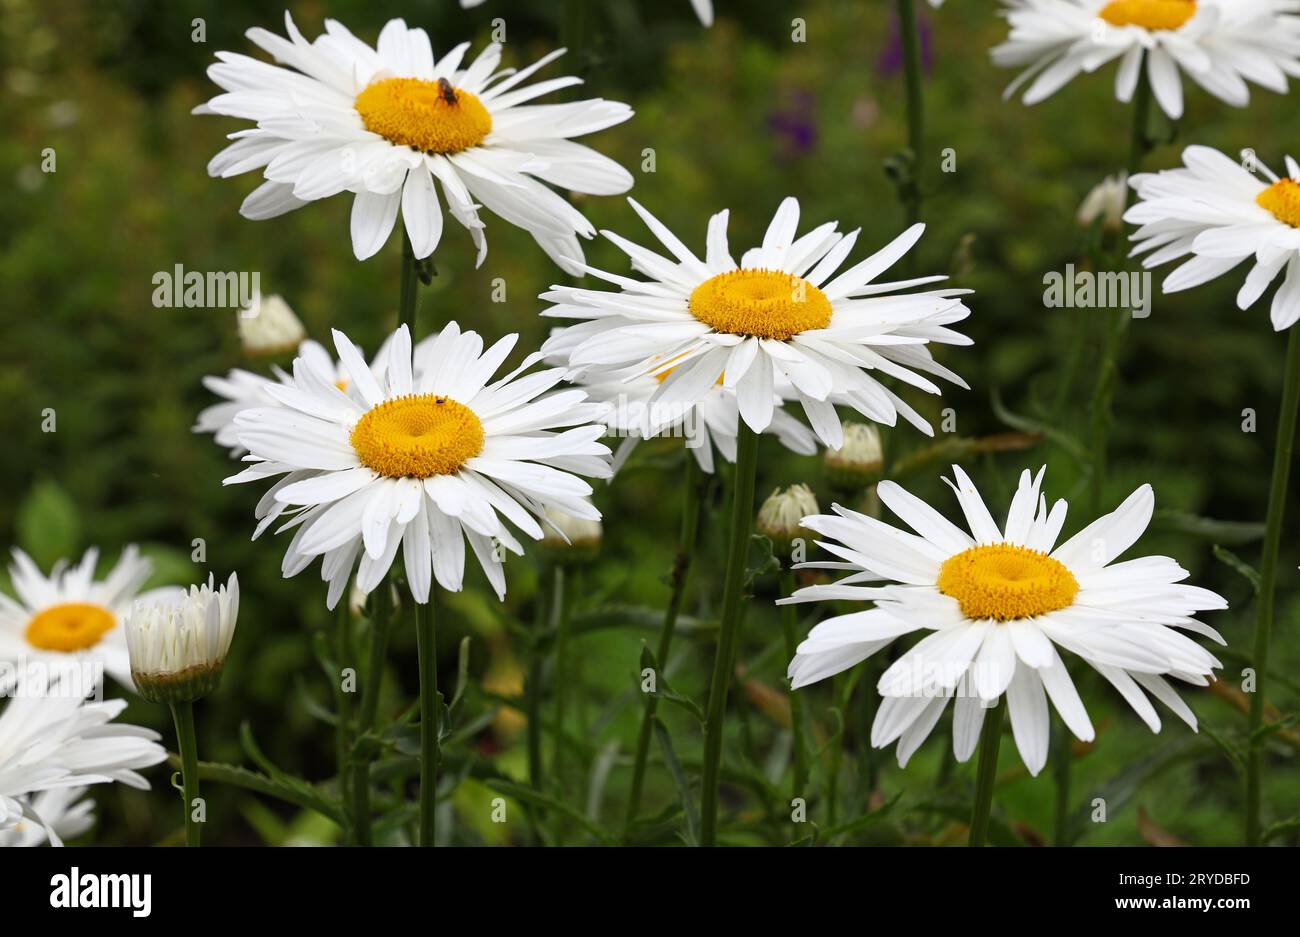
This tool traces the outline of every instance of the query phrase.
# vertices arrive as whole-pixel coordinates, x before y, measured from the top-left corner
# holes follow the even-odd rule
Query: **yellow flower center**
[[[827,328],[832,315],[832,303],[820,289],[802,278],[785,272],[762,269],[740,269],[717,275],[705,281],[694,289],[689,299],[689,310],[696,319],[719,332],[785,341],[804,330]]]
[[[1137,26],[1152,30],[1176,30],[1194,16],[1197,10],[1196,0],[1113,0],[1098,12],[1099,17],[1114,26]]]
[[[941,566],[937,584],[939,592],[957,599],[964,615],[971,620],[993,619],[1001,621],[1034,617],[1071,605],[1079,589],[1077,580],[1065,565],[1044,553],[1009,544],[974,546],[947,559]]]
[[[1256,199],[1257,204],[1271,212],[1279,220],[1293,227],[1300,228],[1300,182],[1289,178],[1283,178],[1273,184],[1259,194]]]
[[[428,153],[455,153],[479,145],[492,129],[492,117],[475,94],[454,88],[442,78],[437,82],[413,78],[387,78],[371,83],[357,95],[354,105],[367,129],[398,145],[404,145]]]
[[[29,622],[25,635],[27,643],[34,647],[49,651],[74,652],[90,648],[97,644],[103,635],[116,626],[116,618],[106,609],[97,605],[73,602],[51,606],[37,613]]]
[[[455,474],[467,460],[482,452],[485,436],[482,423],[471,409],[447,397],[425,394],[404,396],[383,402],[366,412],[352,430],[350,441],[361,462],[383,476],[425,478],[437,475]]]

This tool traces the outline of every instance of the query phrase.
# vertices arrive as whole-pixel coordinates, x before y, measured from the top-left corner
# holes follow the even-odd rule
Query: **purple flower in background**
[[[815,119],[816,95],[806,90],[797,90],[785,97],[784,102],[770,112],[767,119],[768,128],[777,139],[778,157],[783,163],[793,161],[815,150],[818,138],[818,131]]]
[[[902,70],[904,62],[900,24],[895,12],[890,19],[889,37],[877,60],[877,70],[882,77],[892,77]],[[933,58],[930,26],[926,17],[918,11],[917,16],[919,41],[923,71],[928,74],[932,71]]]

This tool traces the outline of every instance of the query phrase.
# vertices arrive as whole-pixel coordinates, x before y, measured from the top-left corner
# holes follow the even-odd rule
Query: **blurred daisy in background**
[[[856,242],[858,231],[843,235],[832,221],[796,238],[800,209],[794,198],[782,202],[760,246],[745,252],[737,264],[727,243],[727,210],[709,219],[706,256],[701,260],[669,229],[631,198],[632,206],[672,257],[665,257],[607,230],[601,233],[631,258],[633,268],[650,279],[640,280],[587,267],[587,272],[620,288],[615,292],[554,285],[542,298],[553,303],[542,315],[586,321],[552,333],[542,351],[565,358],[569,368],[621,369],[628,382],[642,375],[664,378],[648,404],[665,408],[699,403],[721,385],[736,395],[740,417],[756,433],[769,429],[779,409],[778,385],[788,385],[821,442],[838,449],[843,433],[835,405],[842,404],[877,422],[893,426],[899,414],[930,436],[931,426],[877,377],[891,377],[936,395],[941,389],[919,372],[927,372],[965,386],[959,377],[933,360],[926,343],[971,344],[969,339],[947,327],[969,316],[956,288],[906,294],[903,290],[947,279],[938,275],[899,282],[873,283],[917,242],[925,227],[917,224],[872,256],[836,276]]]
[[[7,830],[26,842],[37,835],[27,824],[34,822],[53,845],[61,845],[61,835],[79,835],[88,825],[90,806],[76,804],[79,789],[90,784],[117,782],[146,791],[150,784],[137,772],[167,759],[154,731],[112,721],[128,706],[124,699],[88,703],[80,693],[70,692],[67,682],[26,679],[0,712],[0,836]]]
[[[534,354],[506,376],[490,383],[519,337],[511,334],[485,350],[477,332],[462,332],[454,321],[422,348],[418,377],[408,330],[402,325],[390,340],[386,362],[371,368],[343,332],[334,331],[336,348],[349,377],[347,393],[299,359],[294,362],[292,382],[265,388],[275,404],[241,411],[235,418],[238,443],[249,451],[250,466],[227,483],[251,482],[282,476],[258,504],[256,537],[278,520],[286,521],[279,530],[296,529],[283,563],[284,576],[295,575],[320,556],[331,609],[342,595],[355,567],[357,586],[367,593],[380,583],[402,548],[407,580],[416,601],[427,602],[432,578],[449,591],[462,587],[466,540],[499,597],[505,594],[505,578],[497,547],[522,555],[522,547],[502,518],[533,539],[541,539],[548,506],[578,518],[599,519],[589,500],[591,485],[578,476],[609,477],[609,449],[600,443],[604,405],[588,402],[582,389],[556,389],[565,374],[561,367],[523,375],[541,356]]]
[[[576,371],[568,378],[586,391],[589,399],[609,405],[604,421],[610,432],[622,440],[615,451],[612,468],[616,473],[625,463],[640,441],[661,436],[682,437],[688,450],[704,472],[713,473],[715,465],[714,450],[729,462],[735,463],[739,417],[739,407],[736,392],[719,381],[696,401],[677,406],[662,406],[650,403],[667,375],[649,375],[637,369],[589,369]],[[817,451],[817,439],[807,427],[780,406],[778,394],[778,405],[765,432],[775,435],[783,446],[799,455],[814,455]],[[558,361],[565,357],[561,350],[555,354]]]
[[[572,140],[628,120],[633,111],[624,104],[597,99],[555,104],[530,104],[536,98],[582,82],[574,76],[523,84],[565,50],[556,50],[523,69],[499,69],[503,46],[492,43],[465,66],[469,43],[461,43],[435,61],[427,32],[390,19],[373,49],[335,20],[325,20],[325,34],[308,43],[286,11],[287,40],[262,28],[249,29],[247,37],[286,68],[223,51],[207,75],[225,91],[194,111],[255,121],[258,127],[232,134],[234,142],[211,160],[208,172],[223,178],[261,169],[265,181],[242,203],[241,214],[260,221],[345,191],[352,192],[351,235],[355,257],[363,260],[375,254],[388,239],[400,214],[417,259],[432,255],[443,233],[443,212],[437,192],[440,188],[451,216],[470,232],[481,264],[488,250],[479,206],[528,231],[548,255],[568,272],[584,257],[577,236],[592,237],[594,228],[570,202],[548,186],[595,195],[618,194],[631,188],[632,176],[614,161]]]
[[[273,378],[240,369],[232,369],[224,376],[209,375],[202,379],[203,387],[224,399],[203,409],[198,415],[192,431],[196,433],[212,433],[217,444],[229,450],[232,456],[242,456],[246,451],[238,442],[234,419],[241,410],[275,403],[265,390],[273,384],[291,385],[294,378],[280,367],[272,366]],[[303,367],[312,370],[319,379],[332,383],[345,393],[349,392],[349,382],[346,369],[320,343],[309,339],[298,344],[298,359]],[[382,372],[387,362],[387,341],[371,363],[372,369]]]
[[[887,668],[877,684],[883,699],[872,728],[872,745],[881,748],[897,740],[899,763],[905,765],[954,698],[953,752],[963,762],[975,751],[985,711],[1005,695],[1016,743],[1027,769],[1035,776],[1046,763],[1049,734],[1048,698],[1076,737],[1091,741],[1095,731],[1057,648],[1081,657],[1115,687],[1153,732],[1162,726],[1148,693],[1195,730],[1198,721],[1166,678],[1206,686],[1220,662],[1177,628],[1223,641],[1216,631],[1192,617],[1196,612],[1227,608],[1225,599],[1203,588],[1179,584],[1189,575],[1172,558],[1153,556],[1113,562],[1136,542],[1151,520],[1155,497],[1144,484],[1118,507],[1057,546],[1068,508],[1062,499],[1049,508],[1040,490],[1044,472],[1022,474],[1004,525],[1000,529],[967,474],[955,464],[952,486],[971,532],[966,532],[891,481],[878,484],[879,500],[916,532],[908,532],[835,505],[836,514],[805,517],[803,524],[828,539],[817,542],[840,560],[803,565],[851,572],[837,584],[808,586],[780,603],[835,600],[872,602],[873,608],[827,619],[813,628],[788,668],[795,689],[847,670],[902,636],[919,631],[930,632]]]
[[[1125,221],[1142,226],[1132,235],[1134,255],[1142,255],[1146,269],[1190,256],[1162,282],[1163,292],[1170,293],[1192,288],[1219,277],[1252,257],[1253,263],[1237,296],[1237,306],[1244,310],[1255,303],[1284,270],[1286,274],[1272,301],[1271,320],[1275,331],[1290,328],[1300,317],[1300,163],[1288,156],[1285,161],[1287,176],[1279,177],[1249,152],[1246,162],[1265,177],[1265,181],[1219,151],[1205,146],[1189,146],[1183,153],[1184,168],[1137,175],[1131,180],[1139,201],[1126,212]]]
[[[94,800],[86,795],[88,789],[83,786],[70,787],[57,787],[41,791],[30,799],[30,810],[40,821],[24,819],[8,829],[0,829],[0,848],[9,846],[32,847],[43,845],[52,841],[48,831],[54,831],[54,842],[72,839],[85,833],[94,826]]]
[[[1184,113],[1180,70],[1208,92],[1231,106],[1243,107],[1249,103],[1248,81],[1281,94],[1288,91],[1287,76],[1300,76],[1300,17],[1293,15],[1300,7],[1296,0],[1016,0],[1005,13],[1010,25],[1009,39],[991,51],[996,65],[1027,68],[1005,91],[1008,98],[1028,82],[1023,101],[1032,105],[1047,98],[1081,73],[1091,73],[1118,58],[1115,92],[1119,101],[1128,103],[1135,93],[1145,58],[1146,75],[1158,104],[1172,120]]]
[[[30,664],[41,664],[54,674],[85,667],[100,668],[120,684],[134,690],[122,617],[134,599],[169,601],[184,593],[177,587],[165,587],[140,593],[152,572],[152,563],[129,544],[104,580],[94,580],[99,549],[89,548],[75,567],[60,560],[46,577],[27,553],[15,548],[9,574],[16,598],[0,593],[0,660],[12,666],[0,672],[0,694],[12,691],[16,676]]]
[[[283,298],[277,295],[263,296],[259,292],[246,308],[241,309],[236,318],[237,328],[243,351],[251,357],[273,356],[294,350],[306,337],[306,332],[300,320]]]

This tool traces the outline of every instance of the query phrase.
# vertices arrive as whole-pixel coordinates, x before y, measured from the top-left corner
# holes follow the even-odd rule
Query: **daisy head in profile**
[[[628,200],[669,255],[646,249],[610,231],[603,232],[647,279],[636,279],[587,267],[586,271],[618,288],[614,291],[556,286],[541,297],[554,304],[543,315],[582,321],[553,334],[542,350],[562,356],[573,369],[621,369],[624,381],[647,375],[662,379],[648,402],[663,408],[699,403],[720,385],[735,394],[740,418],[755,433],[772,427],[783,387],[801,405],[816,436],[828,447],[839,448],[843,433],[835,405],[848,406],[869,419],[892,426],[900,415],[928,435],[934,432],[925,420],[881,380],[888,377],[935,395],[941,391],[927,373],[965,386],[961,379],[933,359],[927,344],[971,344],[969,339],[948,327],[970,315],[957,289],[907,292],[913,287],[946,279],[938,275],[892,283],[876,281],[918,241],[925,227],[917,224],[860,263],[840,271],[857,240],[858,230],[842,235],[832,221],[796,237],[801,212],[796,199],[783,200],[761,243],[734,260],[727,240],[727,210],[711,217],[702,258],[638,203]]]
[[[407,327],[397,329],[379,366],[368,365],[345,334],[334,331],[335,347],[349,378],[346,392],[300,358],[294,362],[292,381],[264,388],[274,404],[241,411],[235,418],[237,442],[248,451],[249,468],[226,481],[233,483],[279,478],[258,504],[256,537],[275,522],[294,532],[283,562],[283,574],[292,577],[320,557],[322,578],[329,583],[327,604],[333,609],[355,571],[357,586],[366,594],[379,585],[401,551],[408,584],[417,602],[427,603],[433,578],[451,592],[462,588],[466,543],[500,597],[506,587],[500,550],[523,553],[512,529],[541,540],[547,507],[577,518],[599,519],[586,477],[609,477],[609,450],[601,442],[603,405],[587,402],[584,390],[559,387],[565,374],[561,367],[524,374],[540,357],[532,354],[506,376],[492,380],[518,340],[511,334],[486,349],[478,333],[461,331],[454,321],[413,351]]]
[[[129,544],[103,580],[94,579],[100,551],[91,547],[76,566],[60,560],[46,576],[26,553],[15,548],[9,574],[15,596],[0,594],[0,660],[11,665],[0,672],[0,695],[14,689],[16,676],[36,662],[50,674],[77,671],[86,665],[102,670],[123,686],[134,690],[122,617],[134,600],[169,601],[183,594],[181,588],[167,587],[140,592],[152,572],[152,563]]]
[[[1005,13],[1011,27],[1008,39],[991,52],[997,65],[1025,69],[1006,91],[1007,98],[1027,84],[1023,99],[1027,105],[1043,101],[1081,73],[1091,73],[1118,59],[1114,94],[1122,103],[1132,100],[1144,68],[1156,101],[1172,120],[1184,113],[1181,73],[1228,105],[1243,107],[1249,103],[1249,82],[1279,93],[1287,93],[1287,76],[1300,76],[1300,17],[1295,16],[1296,5],[1288,0],[1007,0],[1013,4]]]
[[[1064,649],[1104,676],[1153,731],[1160,730],[1161,720],[1149,697],[1155,697],[1195,730],[1197,718],[1172,688],[1170,679],[1205,686],[1221,662],[1181,632],[1190,631],[1224,643],[1216,631],[1192,617],[1199,612],[1227,608],[1223,597],[1183,582],[1189,575],[1173,559],[1153,555],[1115,562],[1142,535],[1152,516],[1154,497],[1149,485],[1137,489],[1114,512],[1100,517],[1058,546],[1068,507],[1063,499],[1049,507],[1040,489],[1044,473],[1023,472],[1004,523],[999,527],[967,474],[953,465],[954,481],[948,481],[962,509],[969,533],[891,481],[878,485],[879,500],[911,528],[910,532],[835,505],[835,514],[804,518],[803,525],[826,538],[818,543],[838,558],[836,562],[807,564],[850,571],[840,583],[806,587],[782,603],[830,600],[869,601],[873,607],[821,621],[798,648],[788,674],[796,689],[850,668],[904,635],[925,633],[884,672],[877,685],[883,699],[872,728],[872,744],[880,748],[898,741],[897,759],[905,765],[953,700],[953,755],[965,762],[975,749],[986,711],[1005,698],[1017,747],[1028,770],[1036,775],[1046,763],[1049,734],[1048,699],[1077,738],[1091,741],[1095,731],[1059,651]]]
[[[1126,212],[1125,221],[1142,226],[1132,235],[1134,255],[1143,255],[1143,265],[1149,269],[1174,260],[1188,258],[1162,282],[1165,294],[1189,289],[1219,277],[1248,260],[1252,262],[1237,296],[1237,306],[1244,310],[1253,305],[1281,275],[1283,280],[1271,299],[1271,321],[1275,331],[1290,328],[1300,317],[1300,163],[1288,156],[1285,160],[1286,175],[1278,176],[1248,150],[1241,164],[1210,147],[1190,146],[1183,153],[1183,168],[1138,175],[1131,180],[1139,201]]]
[[[460,43],[436,60],[426,31],[394,18],[383,27],[373,48],[335,20],[325,20],[325,33],[309,43],[286,12],[287,39],[259,27],[248,31],[248,39],[275,59],[276,65],[236,53],[220,52],[207,74],[223,91],[195,111],[253,121],[257,126],[231,134],[234,141],[209,162],[209,174],[223,178],[260,170],[265,181],[242,203],[241,214],[253,220],[267,219],[345,191],[352,193],[351,234],[355,257],[365,260],[385,244],[400,214],[416,258],[432,255],[443,233],[442,193],[449,215],[470,232],[481,264],[487,249],[481,207],[527,230],[553,259],[568,271],[583,258],[577,236],[592,237],[594,228],[568,201],[549,186],[600,196],[629,190],[633,179],[619,164],[573,140],[625,121],[633,112],[624,104],[599,99],[547,104],[532,103],[539,97],[582,82],[573,76],[529,83],[532,76],[564,52],[560,49],[521,69],[501,68],[502,46],[494,42],[468,60],[469,43]]]

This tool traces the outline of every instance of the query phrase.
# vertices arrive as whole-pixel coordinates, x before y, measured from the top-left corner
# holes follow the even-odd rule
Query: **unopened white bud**
[[[777,489],[762,503],[756,523],[757,531],[772,541],[775,554],[783,555],[789,552],[793,541],[798,538],[810,537],[810,533],[802,525],[803,518],[820,512],[813,492],[806,484],[796,484],[784,490]]]
[[[301,322],[283,298],[277,295],[264,296],[256,294],[249,306],[239,312],[237,316],[237,327],[241,343],[246,354],[256,357],[278,355],[294,351],[306,337],[306,332]]]
[[[233,573],[227,584],[214,590],[212,577],[204,586],[192,586],[185,595],[172,602],[136,601],[123,619],[133,680],[140,695],[147,700],[161,703],[191,702],[209,694],[217,688],[236,625],[239,605],[238,577]]]
[[[839,489],[856,490],[878,480],[882,469],[883,453],[880,434],[874,424],[850,422],[843,425],[843,445],[837,450],[826,450],[823,457],[827,478],[831,485]]]

